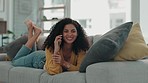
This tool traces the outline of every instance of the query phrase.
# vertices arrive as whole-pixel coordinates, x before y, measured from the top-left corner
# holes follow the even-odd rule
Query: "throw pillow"
[[[123,47],[119,52],[115,58],[115,60],[137,60],[141,59],[146,56],[148,56],[148,47],[146,43],[142,34],[141,29],[139,23],[135,23],[132,27],[132,28],[126,41],[124,46]]]
[[[125,23],[111,30],[105,34],[100,37],[90,48],[86,54],[86,55],[83,61],[82,62],[82,63],[79,70],[80,72],[84,72],[86,71],[86,67],[94,63],[106,61],[108,61],[114,58],[116,53],[118,52],[123,45],[125,41],[126,40],[132,26],[133,22],[128,22],[126,23]]]
[[[27,36],[28,35],[24,35],[14,41],[6,45],[4,48],[7,54],[11,61],[15,56],[16,54],[22,46],[22,45],[26,43],[28,39]]]

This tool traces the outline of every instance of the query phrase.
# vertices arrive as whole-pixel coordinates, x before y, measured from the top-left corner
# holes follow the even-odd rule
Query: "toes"
[[[28,19],[27,21],[26,19],[24,23],[28,26],[27,27],[29,28],[33,26],[33,25],[32,21]]]

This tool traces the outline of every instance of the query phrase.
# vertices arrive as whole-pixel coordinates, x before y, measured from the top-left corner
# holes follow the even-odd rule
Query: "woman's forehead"
[[[76,29],[76,27],[72,24],[69,24],[65,25],[64,29]]]

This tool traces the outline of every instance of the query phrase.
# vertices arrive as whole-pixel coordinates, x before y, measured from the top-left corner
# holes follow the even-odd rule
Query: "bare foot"
[[[26,24],[27,28],[33,30],[34,26],[33,28],[33,22],[29,19],[27,19],[27,21],[26,19],[24,23]]]
[[[33,25],[34,31],[35,36],[36,35],[40,35],[42,31],[41,28],[40,28],[33,24],[32,27]]]

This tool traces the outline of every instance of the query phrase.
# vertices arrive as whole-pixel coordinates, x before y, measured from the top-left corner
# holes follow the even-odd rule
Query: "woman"
[[[51,32],[45,41],[43,46],[45,50],[45,52],[43,51],[35,51],[32,49],[41,32],[41,29],[38,28],[33,24],[31,20],[26,21],[26,24],[28,28],[28,40],[26,44],[22,46],[22,47],[18,52],[14,58],[13,57],[12,64],[15,66],[22,66],[38,68],[43,68],[44,62],[45,62],[45,69],[48,73],[53,75],[56,74],[60,73],[64,71],[74,71],[78,70],[82,60],[83,60],[85,54],[89,47],[89,44],[84,31],[82,27],[81,27],[79,23],[69,18],[65,18],[63,19],[54,25],[54,26],[51,30]],[[46,54],[46,63],[45,61],[44,59]]]
[[[89,44],[87,39],[86,36],[85,32],[81,26],[78,22],[73,20],[69,18],[64,18],[54,25],[54,26],[51,30],[51,32],[47,38],[44,43],[44,47],[46,56],[46,60],[44,68],[49,74],[56,74],[60,73],[64,71],[76,71],[78,70],[86,52],[89,48]]]
[[[34,44],[35,46],[35,43],[42,31],[42,30],[33,24],[31,20],[26,20],[25,23],[27,25],[28,29],[28,39],[25,45],[22,45],[21,49],[17,52],[16,56],[14,57],[12,61],[12,65],[17,66],[33,67],[34,68],[43,68],[43,66],[45,61],[44,57],[45,59],[45,52],[43,51],[35,51],[34,47],[35,48]]]

